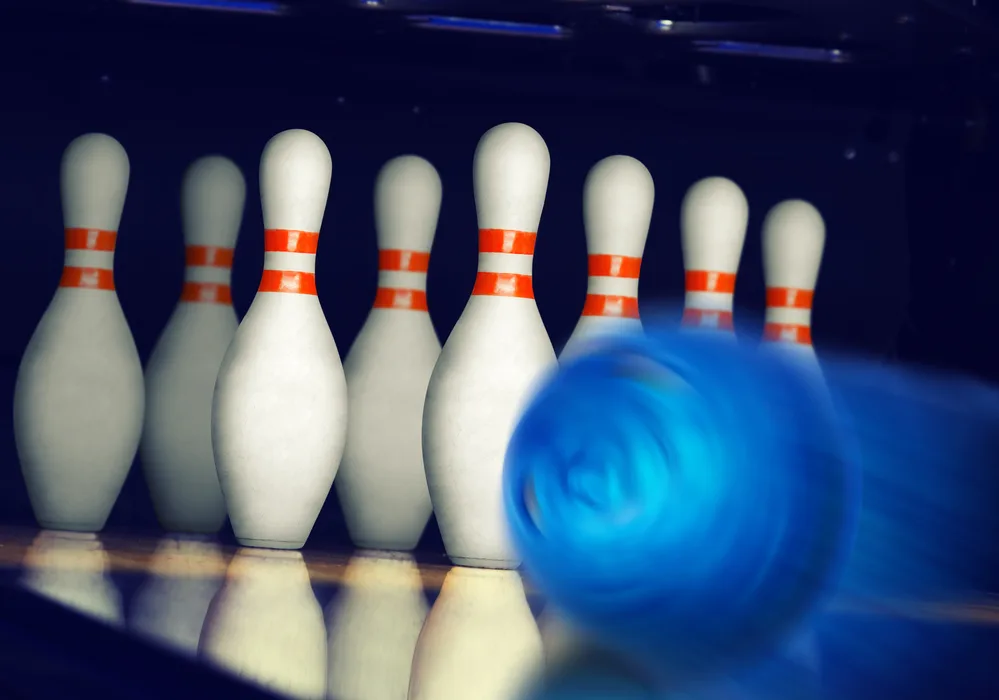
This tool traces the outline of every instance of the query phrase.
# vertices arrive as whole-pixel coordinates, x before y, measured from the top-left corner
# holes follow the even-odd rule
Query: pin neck
[[[379,251],[379,267],[378,286],[373,308],[415,311],[427,311],[426,280],[430,256],[429,252],[399,249],[384,249]]]
[[[612,313],[608,315],[623,315],[629,317],[637,317],[637,302],[639,278],[642,258],[608,254],[590,254],[588,258],[588,296],[607,297],[606,303],[588,300],[588,304],[604,305],[609,309],[618,308],[624,313]],[[617,302],[617,298],[628,301]]]
[[[266,229],[265,234],[264,268],[258,292],[275,292],[301,294],[313,296],[317,294],[315,275],[315,259],[320,233],[286,229]]]
[[[685,305],[682,326],[689,328],[706,329],[728,332],[734,331],[733,312],[733,300],[737,274],[730,272],[707,270],[701,270],[688,270],[685,274]]]
[[[790,287],[774,287],[767,287],[765,322],[763,337],[765,342],[791,344],[810,347],[812,343],[811,326],[811,313],[814,297],[814,290]]]
[[[479,258],[478,271],[472,295],[529,299],[534,299],[532,272],[534,250],[537,233],[503,229],[479,229]]]
[[[230,284],[231,271],[234,255],[233,248],[198,245],[187,245],[185,252],[186,263],[185,272],[185,282],[181,296],[181,302],[220,304],[232,304]]]
[[[116,231],[78,227],[69,227],[64,230],[65,238],[65,250],[63,274],[60,280],[60,287],[107,291],[115,291],[113,272],[114,254],[117,236]]]

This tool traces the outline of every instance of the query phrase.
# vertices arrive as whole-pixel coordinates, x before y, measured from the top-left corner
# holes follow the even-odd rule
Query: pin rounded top
[[[473,166],[473,181],[479,229],[502,229],[529,232],[537,232],[545,200],[550,168],[550,157],[546,144],[538,132],[525,124],[512,122],[493,127],[482,136],[476,148]]]
[[[429,161],[414,155],[403,155],[390,160],[381,169],[376,180],[375,191],[375,219],[379,249],[386,250],[404,250],[430,252],[435,235],[442,198],[442,186],[438,172]]]
[[[654,201],[654,182],[647,168],[637,159],[624,155],[614,155],[601,160],[589,171],[584,186],[584,215],[588,254],[609,254],[640,258],[643,254],[651,219]]]
[[[187,244],[228,248],[235,247],[244,211],[246,185],[244,177],[238,166],[230,159],[217,155],[210,155],[197,160],[189,166],[184,176],[182,187],[181,203],[185,240]]]
[[[711,177],[700,180],[689,188],[684,198],[681,209],[681,229],[684,265],[686,270],[708,270],[716,272],[734,273],[738,271],[748,220],[748,203],[745,196],[736,183],[724,177]]]
[[[128,156],[120,143],[109,135],[98,133],[90,133],[75,138],[65,150],[62,158],[60,179],[64,224],[65,228],[82,228],[117,231],[119,226],[129,181],[130,167]]]
[[[765,282],[768,287],[777,287],[813,290],[816,285],[825,243],[825,226],[822,216],[814,206],[804,200],[786,200],[773,207],[768,213],[763,224],[762,242]]]
[[[316,232],[320,231],[330,187],[332,166],[330,153],[322,140],[311,132],[299,129],[291,129],[277,134],[268,141],[261,157],[259,178],[264,228]]]

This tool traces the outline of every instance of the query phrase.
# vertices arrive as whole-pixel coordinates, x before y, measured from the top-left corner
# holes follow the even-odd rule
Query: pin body
[[[166,530],[176,532],[217,533],[225,518],[225,506],[215,465],[211,439],[211,405],[219,366],[239,324],[233,306],[229,287],[233,254],[245,203],[245,180],[233,161],[215,155],[197,160],[186,172],[182,190],[182,208],[186,249],[186,274],[181,299],[151,355],[146,371],[146,412],[141,449],[142,462],[159,522]]]
[[[103,528],[124,482],[138,448],[144,409],[143,371],[135,344],[114,287],[113,270],[114,249],[129,178],[129,161],[119,142],[104,134],[88,134],[75,139],[65,151],[60,172],[66,245],[65,265],[59,287],[28,344],[19,369],[14,395],[14,431],[19,458],[35,516],[42,528],[75,531],[97,531]]]
[[[681,229],[686,291],[682,326],[692,329],[717,331],[727,333],[733,332],[733,302],[736,278],[743,248],[748,220],[748,203],[740,188],[733,181],[720,177],[708,177],[694,184],[685,195],[681,209]]]
[[[517,572],[454,567],[446,576],[439,595],[421,631],[413,661],[409,700],[518,700],[544,667],[544,654],[540,632],[527,601],[521,578]]]
[[[520,562],[509,540],[500,487],[506,447],[520,412],[540,378],[556,364],[554,351],[534,299],[531,274],[535,239],[546,192],[550,163],[547,147],[539,134],[525,124],[509,123],[492,128],[480,139],[474,159],[473,178],[480,233],[478,273],[472,295],[446,342],[431,377],[425,401],[423,428],[423,455],[433,505],[449,557],[459,565],[514,569]]]
[[[371,549],[410,550],[417,544],[432,511],[423,460],[421,440],[424,403],[429,379],[442,348],[429,316],[426,295],[426,275],[441,202],[441,182],[431,163],[415,156],[402,156],[386,163],[376,181],[375,209],[379,251],[379,280],[375,304],[345,360],[349,412],[346,446],[335,484],[352,539],[357,546]]]
[[[569,357],[586,337],[603,333],[642,331],[638,308],[638,290],[640,267],[649,228],[654,200],[654,183],[646,167],[634,158],[618,155],[603,159],[591,169],[584,186],[584,217],[588,254],[588,287],[583,312],[560,356]]]
[[[762,238],[764,273],[767,290],[764,335],[764,341],[773,344],[797,358],[817,363],[811,336],[811,316],[814,294],[825,244],[825,225],[820,213],[809,203],[802,200],[786,200],[771,209],[764,221]]]
[[[315,256],[331,175],[330,152],[319,138],[308,131],[292,130],[279,133],[266,146],[261,160],[260,184],[265,232],[265,258],[260,287],[221,363],[215,389],[212,413],[212,439],[217,471],[234,533],[242,545],[294,550],[304,546],[331,486],[343,452],[347,415],[346,383],[338,351],[318,299],[315,283]]]

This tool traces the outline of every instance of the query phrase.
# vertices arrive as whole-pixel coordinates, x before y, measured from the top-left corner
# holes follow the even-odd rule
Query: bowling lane
[[[515,572],[472,570],[376,552],[282,551],[230,548],[210,539],[125,536],[2,529],[0,533],[0,582],[27,590],[130,635],[137,636],[283,697],[374,700],[425,696],[432,689],[440,700],[458,691],[468,700],[521,699],[541,667],[541,659],[564,658],[581,639]],[[993,663],[999,652],[999,598],[982,594],[952,601],[835,601],[818,619],[777,653],[755,665],[681,697],[774,699],[955,698],[970,700],[999,697],[999,672]],[[465,669],[443,684],[435,675],[454,668]],[[421,678],[410,695],[413,669]]]

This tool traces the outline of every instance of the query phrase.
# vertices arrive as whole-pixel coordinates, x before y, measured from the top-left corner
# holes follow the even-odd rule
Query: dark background
[[[333,157],[333,177],[316,267],[320,300],[343,357],[372,306],[377,272],[372,193],[376,172],[388,158],[411,152],[429,159],[439,170],[445,191],[428,281],[430,312],[443,343],[467,300],[475,274],[477,237],[471,175],[472,155],[481,133],[502,121],[523,121],[541,132],[551,152],[551,173],[535,263],[535,293],[555,347],[567,340],[581,311],[586,281],[581,189],[588,169],[604,156],[621,153],[641,159],[656,181],[656,203],[643,264],[640,295],[644,308],[682,301],[683,279],[678,209],[686,188],[703,176],[724,175],[741,185],[750,203],[750,219],[736,293],[738,321],[755,323],[762,313],[764,296],[759,237],[761,221],[771,205],[791,197],[813,201],[827,221],[827,242],[812,325],[818,356],[840,347],[873,356],[956,368],[990,380],[999,379],[993,330],[999,298],[993,288],[999,250],[997,146],[988,121],[996,96],[995,72],[978,50],[986,35],[922,25],[933,51],[923,51],[916,35],[878,47],[868,14],[857,21],[856,62],[842,65],[748,57],[691,55],[678,45],[650,49],[649,38],[585,29],[594,16],[581,16],[578,43],[409,30],[391,15],[325,14],[273,17],[128,7],[120,3],[81,2],[69,13],[42,2],[0,14],[0,215],[6,243],[0,266],[5,286],[0,344],[0,449],[0,522],[33,525],[9,425],[14,380],[23,349],[56,289],[62,265],[62,229],[58,180],[60,155],[71,139],[90,130],[109,133],[124,144],[132,172],[114,265],[118,293],[144,363],[178,300],[184,267],[178,192],[184,170],[196,158],[214,152],[233,158],[247,176],[247,204],[233,271],[234,306],[241,316],[253,299],[262,263],[262,227],[257,184],[258,158],[267,139],[285,128],[309,128],[325,140]],[[109,531],[157,530],[139,464],[135,466],[111,517]],[[332,491],[308,547],[349,545]],[[873,14],[894,32],[901,17],[927,18],[893,1]],[[420,549],[443,552],[435,526],[430,526]],[[849,43],[835,25],[813,24]]]

